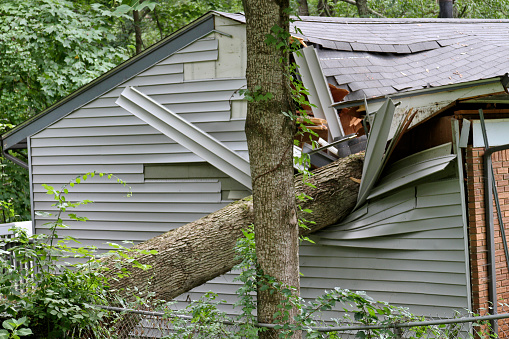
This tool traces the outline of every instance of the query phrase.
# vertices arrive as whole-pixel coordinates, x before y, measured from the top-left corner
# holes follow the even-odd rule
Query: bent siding
[[[300,249],[301,285],[301,295],[307,299],[314,298],[335,287],[366,291],[373,299],[386,301],[394,305],[408,307],[414,314],[452,316],[452,310],[469,308],[467,287],[468,281],[465,263],[464,233],[459,178],[450,178],[399,189],[385,197],[368,203],[366,207],[351,215],[350,220],[340,225],[326,228],[315,236],[316,244],[303,244]],[[183,307],[185,300],[196,299],[203,293],[211,290],[220,294],[218,298],[227,300],[224,309],[237,314],[230,306],[236,301],[235,291],[240,284],[233,281],[235,274],[229,273],[194,289],[178,298]],[[328,317],[338,317],[338,313],[326,313]]]
[[[240,46],[245,38],[245,30],[243,26],[224,18],[216,18],[216,30],[228,34],[214,33],[191,44],[70,114],[30,138],[32,187],[35,211],[54,212],[52,197],[41,187],[42,182],[58,188],[76,176],[92,171],[115,173],[132,187],[133,196],[126,199],[127,189],[113,180],[96,177],[72,188],[68,200],[90,199],[96,202],[69,212],[90,218],[88,222],[73,222],[64,214],[64,220],[71,228],[59,230],[59,235],[76,237],[84,245],[93,245],[102,250],[108,248],[105,242],[127,240],[140,242],[186,224],[223,207],[230,202],[222,184],[223,180],[212,170],[209,176],[181,179],[168,176],[145,178],[145,166],[181,163],[205,164],[203,160],[127,111],[116,105],[115,101],[126,86],[135,86],[155,100],[206,132],[247,159],[247,145],[244,130],[245,104],[235,92],[246,84],[243,67],[230,71],[223,65],[243,63],[245,59]],[[47,232],[46,219],[34,216],[36,233]],[[204,66],[209,72],[204,75]]]

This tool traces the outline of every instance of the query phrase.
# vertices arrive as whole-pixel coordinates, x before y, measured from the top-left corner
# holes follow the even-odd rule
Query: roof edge
[[[509,81],[508,73],[494,77],[463,82],[439,86],[428,88],[420,89],[398,93],[388,94],[388,95],[371,98],[361,99],[351,101],[334,103],[332,107],[339,109],[363,105],[366,101],[369,103],[381,102],[389,98],[396,100],[396,99],[421,95],[429,94],[446,91],[452,91],[481,84],[486,84],[500,82],[506,89]]]

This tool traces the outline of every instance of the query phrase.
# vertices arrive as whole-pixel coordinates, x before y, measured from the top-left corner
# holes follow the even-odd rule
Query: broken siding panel
[[[363,239],[348,234],[353,232],[344,232],[343,240],[332,240],[332,235],[341,233],[340,229],[349,225],[333,227],[339,232],[322,231],[323,239],[317,239],[318,246],[301,246],[301,264],[307,268],[300,268],[304,275],[313,280],[315,285],[329,290],[336,285],[346,288],[366,290],[371,296],[405,306],[410,306],[411,311],[427,312],[419,314],[436,314],[440,308],[458,309],[468,307],[467,276],[465,269],[465,260],[461,200],[459,193],[459,180],[456,178],[419,185],[414,188],[417,203],[414,210],[370,224],[376,226],[360,230]],[[344,269],[343,275],[337,275],[337,279],[331,281],[320,279],[332,272],[331,265],[337,269]],[[422,197],[444,202],[422,206],[420,202]],[[393,199],[401,194],[397,189],[393,194],[372,204],[379,204],[385,199]],[[370,202],[367,207],[368,213],[361,218],[367,219],[371,216]],[[422,282],[431,283],[426,287],[418,285]],[[326,260],[313,259],[317,257],[330,258]],[[416,296],[415,291],[422,293],[422,297]],[[414,306],[420,304],[425,305],[418,308]],[[443,197],[449,198],[444,201]]]
[[[323,238],[318,239],[316,244],[309,245],[305,244],[300,247],[301,283],[302,296],[309,299],[321,295],[324,291],[338,287],[365,291],[373,298],[390,302],[397,306],[409,307],[412,312],[421,315],[452,315],[452,310],[468,308],[467,274],[465,270],[465,259],[461,203],[458,193],[460,184],[458,178],[454,178],[423,184],[401,190],[394,194],[373,203],[369,203],[363,212],[352,218],[352,224],[364,220],[371,220],[369,225],[376,225],[365,230],[368,234],[363,235],[364,239],[350,240],[346,235],[342,241],[328,239],[337,233],[331,227],[320,233]],[[233,281],[235,273],[228,273],[192,290],[178,298],[182,306],[188,295],[193,299],[197,298],[206,291],[220,292],[218,298],[227,300],[227,304],[224,309],[231,314],[237,312],[231,308],[236,299],[235,292],[239,285]],[[418,202],[421,197],[440,199],[443,195],[451,199],[443,206],[421,207]],[[399,206],[398,199],[408,203],[414,209],[395,215],[383,211]],[[339,317],[341,312],[331,312],[328,316]],[[372,217],[379,215],[379,219],[375,223]],[[352,234],[357,231],[348,230],[345,234]],[[347,228],[348,223],[343,223],[341,227]],[[326,246],[327,242],[335,246]],[[376,226],[380,226],[380,232]]]

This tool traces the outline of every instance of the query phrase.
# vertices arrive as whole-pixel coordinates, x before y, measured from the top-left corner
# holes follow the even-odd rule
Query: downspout
[[[509,149],[509,144],[493,147],[489,147],[485,123],[484,119],[483,110],[479,109],[481,128],[484,140],[485,150],[483,157],[484,185],[485,219],[487,230],[488,267],[489,265],[488,273],[489,283],[488,287],[489,297],[489,301],[491,304],[492,314],[498,314],[497,298],[495,252],[495,237],[493,213],[493,198],[494,198],[497,211],[497,214],[505,255],[507,267],[509,271],[509,252],[502,215],[495,178],[492,165],[492,154],[496,152]],[[498,322],[492,319],[491,324],[494,333],[498,333]]]

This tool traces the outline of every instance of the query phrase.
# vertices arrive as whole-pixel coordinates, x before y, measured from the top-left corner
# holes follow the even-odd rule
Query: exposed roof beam
[[[132,87],[126,87],[116,102],[116,103],[142,120],[170,138],[188,149],[217,168],[230,176],[251,190],[250,165],[248,161],[219,141],[173,112],[139,91]]]

